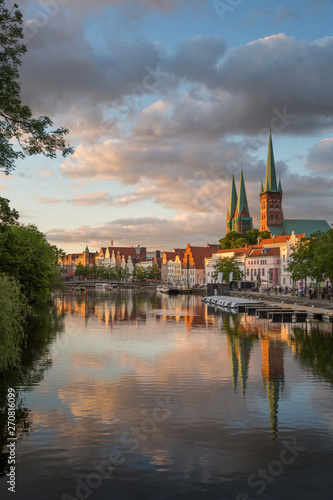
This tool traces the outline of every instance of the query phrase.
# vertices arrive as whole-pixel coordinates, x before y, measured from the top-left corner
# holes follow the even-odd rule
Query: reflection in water
[[[286,443],[296,442],[306,450],[271,483],[267,483],[266,500],[298,498],[300,484],[319,498],[327,498],[330,464],[328,460],[332,438],[333,417],[328,398],[332,393],[326,382],[332,383],[332,325],[323,326],[324,332],[290,324],[274,324],[248,316],[221,312],[201,305],[201,297],[187,295],[170,297],[161,294],[107,293],[90,291],[82,293],[67,292],[56,303],[57,313],[45,328],[47,335],[34,328],[40,342],[36,350],[25,354],[36,360],[29,365],[26,380],[7,380],[0,389],[4,395],[8,385],[20,386],[26,417],[21,423],[27,432],[34,430],[18,447],[19,491],[25,492],[16,498],[94,498],[136,499],[235,499],[244,490],[250,499],[260,497],[249,486],[248,477],[278,459]],[[117,453],[125,460],[89,495],[87,479],[96,469],[94,465]],[[164,408],[167,418],[159,423],[152,420],[157,408]],[[320,483],[314,466],[320,468]],[[6,489],[1,479],[0,494]],[[52,329],[56,317],[59,323]],[[46,473],[52,469],[53,478]],[[169,404],[173,411],[165,410]]]
[[[7,405],[7,399],[8,388],[12,388],[16,389],[16,410],[15,419],[16,435],[18,442],[30,433],[32,425],[31,410],[25,406],[24,396],[22,390],[26,391],[39,384],[43,378],[46,371],[51,368],[52,364],[49,353],[51,343],[63,327],[62,321],[55,305],[44,304],[39,306],[38,311],[35,311],[28,322],[27,335],[29,342],[28,346],[24,350],[21,364],[19,368],[13,369],[0,373],[0,477],[4,476],[8,470],[8,452],[6,447],[8,434],[7,421],[8,412]]]
[[[332,385],[333,385],[333,341],[332,326],[329,324],[325,325],[318,324],[314,325],[311,325],[305,330],[299,327],[293,327],[291,341],[294,348],[295,357],[299,361],[301,365],[312,370],[314,374],[321,377]]]
[[[270,424],[274,440],[276,440],[278,431],[278,402],[280,393],[284,386],[284,344],[277,340],[266,337],[262,339],[261,343],[262,345],[262,371],[263,383],[267,391],[267,395],[269,403],[270,413]]]

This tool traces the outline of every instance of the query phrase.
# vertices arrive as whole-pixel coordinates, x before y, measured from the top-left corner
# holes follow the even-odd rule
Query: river
[[[31,329],[31,341],[21,368],[3,376],[0,382],[0,433],[2,451],[0,461],[0,497],[30,500],[60,499],[165,500],[220,500],[279,499],[327,500],[332,498],[333,415],[333,337],[331,324],[274,324],[241,314],[222,313],[202,305],[200,295],[169,296],[158,293],[108,292],[67,292],[57,299],[51,311],[36,320]],[[15,461],[15,495],[9,490],[9,443],[6,398],[9,389],[16,389],[16,440],[13,449]]]

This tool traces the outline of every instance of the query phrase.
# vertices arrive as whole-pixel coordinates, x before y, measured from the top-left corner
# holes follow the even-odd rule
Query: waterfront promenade
[[[286,308],[295,308],[295,303],[297,308],[301,308],[304,310],[321,314],[333,315],[333,301],[330,299],[310,299],[307,297],[299,297],[294,295],[288,294],[271,292],[261,293],[253,291],[232,291],[230,296],[241,297],[256,300],[261,300],[270,305],[280,305]]]

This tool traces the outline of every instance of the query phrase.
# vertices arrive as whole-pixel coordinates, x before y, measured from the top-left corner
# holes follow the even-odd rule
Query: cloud
[[[96,193],[83,194],[75,197],[69,201],[71,204],[79,206],[101,206],[99,205],[111,206],[115,204],[114,197],[110,195],[106,192],[94,192]]]
[[[307,158],[305,164],[309,171],[324,173],[330,177],[333,175],[332,169],[333,147],[333,138],[327,138],[317,143],[309,149]]]
[[[272,23],[272,26],[276,26],[288,20],[290,20],[294,21],[298,19],[299,15],[297,11],[291,10],[284,6],[280,6],[275,10],[274,15],[274,19]]]
[[[261,18],[270,16],[272,13],[272,11],[268,9],[259,9],[257,10],[252,10],[248,12],[245,16],[242,21],[242,24],[248,26],[252,26]]]
[[[190,81],[198,83],[202,82],[206,84],[209,80],[216,80],[217,76],[216,65],[225,53],[227,47],[225,41],[220,37],[216,37],[206,38],[202,36],[196,36],[185,41],[176,49],[174,53],[167,58],[162,63],[163,70],[177,77]]]
[[[116,245],[129,245],[139,243],[148,245],[155,244],[164,248],[170,248],[174,246],[185,245],[189,242],[193,244],[199,244],[206,245],[207,242],[216,242],[220,238],[224,228],[224,222],[221,224],[221,216],[218,212],[217,214],[206,215],[197,214],[194,221],[193,214],[182,214],[170,219],[161,219],[153,217],[127,218],[113,220],[104,225],[91,227],[85,226],[70,230],[58,229],[51,229],[46,232],[48,240],[59,243],[86,244],[88,241],[90,246],[95,246],[97,250],[104,244],[110,241],[111,235]]]
[[[8,188],[4,186],[0,185],[0,190],[8,190]]]
[[[59,198],[54,198],[42,197],[38,197],[38,201],[44,204],[57,204],[63,202],[63,200]]]

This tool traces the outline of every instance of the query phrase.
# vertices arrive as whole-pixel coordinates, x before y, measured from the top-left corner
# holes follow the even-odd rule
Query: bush
[[[13,278],[4,274],[0,274],[0,288],[1,292],[0,299],[0,372],[16,366],[20,363],[22,343],[25,337],[24,328],[25,318],[28,311],[27,302],[20,289],[18,282]]]

